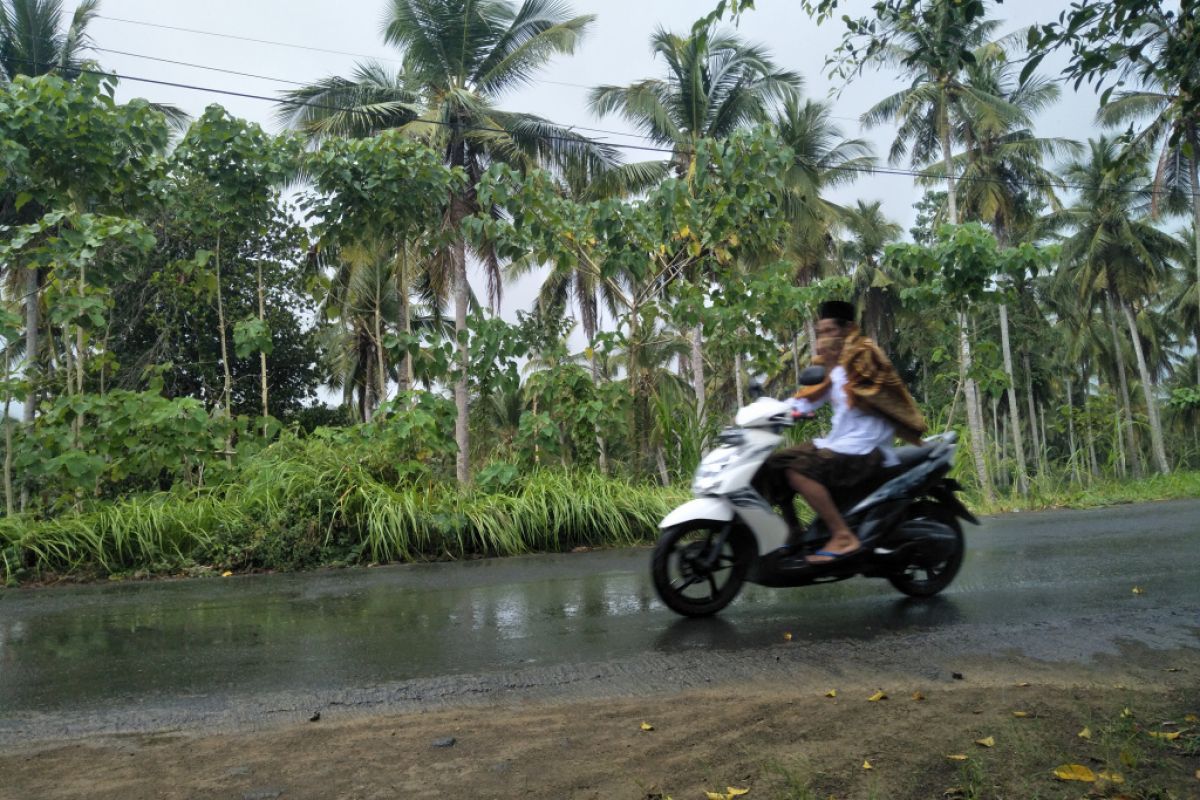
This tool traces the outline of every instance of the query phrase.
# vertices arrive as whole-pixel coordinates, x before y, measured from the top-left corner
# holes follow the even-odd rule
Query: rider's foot
[[[806,561],[811,564],[823,564],[828,563],[855,552],[861,548],[861,542],[853,533],[848,531],[843,533],[834,534],[818,554],[807,556]]]

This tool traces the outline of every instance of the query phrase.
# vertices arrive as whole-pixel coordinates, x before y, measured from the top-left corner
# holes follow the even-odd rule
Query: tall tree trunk
[[[968,318],[964,312],[959,314],[960,331],[960,367],[968,416],[968,424],[971,437],[971,449],[982,493],[988,503],[994,502],[995,496],[986,461],[986,436],[976,384],[970,376],[972,361],[969,337]]]
[[[374,331],[374,346],[376,357],[377,406],[386,400],[387,392],[387,374],[384,349],[382,339],[382,320],[381,297],[382,287],[377,284],[377,289],[373,323]]]
[[[1041,460],[1045,467],[1047,475],[1049,471],[1049,450],[1045,418],[1045,404],[1040,402],[1038,406],[1039,414],[1041,425],[1041,441],[1042,451]]]
[[[400,330],[407,335],[411,334],[411,311],[409,290],[408,261],[407,242],[401,241],[399,248],[398,270],[396,276],[400,318],[399,323]],[[406,342],[398,382],[398,390],[402,393],[410,391],[413,385],[413,361]]]
[[[1008,400],[1008,408],[1010,419],[1010,425],[1016,460],[1017,485],[1023,497],[1028,494],[1028,476],[1015,392],[1015,381],[1010,344],[1007,305],[1002,303],[999,308],[1004,366],[1009,383],[1006,393]]]
[[[215,268],[217,304],[219,327],[219,339],[224,378],[223,396],[225,413],[228,418],[232,417],[231,406],[232,384],[231,367],[229,361],[226,327],[223,304],[223,295],[221,283],[221,238],[219,233],[216,240],[215,257]],[[225,446],[225,456],[227,464],[232,465],[232,432],[226,437]]]
[[[6,349],[4,357],[4,377],[5,381],[4,420],[5,454],[3,472],[3,482],[5,495],[6,515],[11,518],[14,513],[14,503],[12,481],[12,421],[10,417],[10,411],[12,395],[7,383],[10,377],[10,356]]]
[[[794,374],[794,382],[797,387],[799,386],[801,368],[800,355],[800,340],[798,335],[794,335],[792,345],[792,355]]]
[[[25,376],[29,385],[29,391],[23,405],[23,421],[27,427],[33,425],[36,407],[36,399],[34,391],[34,380],[37,369],[38,340],[40,324],[39,318],[40,306],[40,285],[38,268],[29,266],[25,271],[25,295],[24,299],[26,318]]]
[[[735,361],[734,365],[735,373],[735,387],[737,407],[740,409],[745,405],[745,395],[743,373],[743,360],[741,352],[735,353]]]
[[[598,451],[598,465],[602,474],[608,475],[608,467],[606,441],[599,426],[597,426],[595,432]],[[594,342],[595,330],[588,332],[588,351],[592,381],[594,386],[600,386],[600,379],[598,365],[594,348]]]
[[[260,369],[262,414],[264,418],[263,432],[265,437],[267,428],[265,419],[269,414],[268,373],[266,351],[260,349]],[[257,269],[257,288],[259,315],[260,322],[265,326],[265,293],[261,260],[256,261]]]
[[[1032,389],[1033,374],[1031,364],[1029,350],[1022,350],[1022,356],[1026,382],[1026,395],[1029,420],[1029,427],[1032,451],[1037,461],[1038,471],[1041,475],[1047,472],[1047,468],[1041,457],[1042,449],[1037,424],[1036,406]]]
[[[1197,385],[1200,386],[1200,137],[1197,137],[1195,128],[1193,127],[1188,138],[1193,154],[1189,160],[1190,164],[1190,185],[1192,196],[1194,255],[1196,275],[1197,327],[1195,334],[1197,351],[1196,355]]]
[[[466,268],[465,242],[459,240],[452,245],[455,295],[455,328],[460,372],[455,381],[454,390],[456,409],[455,437],[458,448],[456,464],[456,477],[460,484],[466,484],[470,482],[469,459],[469,420],[468,387],[469,358],[467,324],[468,288]]]
[[[1121,307],[1127,322],[1133,345],[1138,367],[1151,430],[1152,449],[1158,472],[1169,475],[1170,469],[1166,454],[1163,433],[1156,400],[1154,396],[1154,388],[1145,358],[1144,351],[1136,326],[1136,320],[1129,302],[1122,302]]]
[[[1077,451],[1074,424],[1074,409],[1072,393],[1072,382],[1068,375],[1066,381],[1066,392],[1068,411],[1067,419],[1068,423],[1069,447],[1069,456],[1073,478],[1076,482],[1080,482],[1080,475],[1077,457]]]
[[[705,427],[706,417],[706,398],[705,373],[703,359],[703,328],[701,324],[697,324],[693,329],[691,347],[693,386],[696,398],[697,414],[701,430]]]
[[[948,216],[951,224],[957,225],[959,221],[957,208],[956,187],[956,179],[953,170],[949,113],[947,98],[943,97],[940,106],[938,124],[946,179]]]
[[[1125,366],[1123,351],[1118,333],[1116,320],[1117,304],[1113,296],[1107,293],[1110,329],[1117,366],[1121,396],[1124,412],[1124,429],[1126,444],[1126,448],[1135,477],[1141,477],[1143,472],[1141,458],[1134,439],[1132,409]]]
[[[655,457],[660,479],[663,486],[670,486],[670,478],[665,459],[663,448],[660,445],[655,447]]]

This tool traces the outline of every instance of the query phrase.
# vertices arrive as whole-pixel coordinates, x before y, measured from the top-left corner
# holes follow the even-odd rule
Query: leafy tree
[[[570,16],[565,6],[550,0],[525,0],[519,6],[505,0],[390,0],[384,26],[385,41],[401,49],[405,63],[402,72],[390,74],[375,64],[360,65],[354,80],[334,78],[285,94],[279,117],[317,138],[334,135],[365,136],[393,127],[427,141],[452,167],[466,172],[467,184],[450,194],[444,224],[451,237],[440,261],[454,289],[455,323],[460,373],[455,382],[456,436],[460,451],[457,473],[460,483],[469,481],[468,377],[469,359],[467,336],[468,294],[466,242],[456,235],[464,219],[479,209],[473,188],[490,163],[507,163],[524,169],[537,164],[582,165],[596,172],[615,162],[615,152],[537,116],[501,110],[495,100],[507,90],[529,81],[555,54],[571,54],[593,17]],[[483,252],[493,304],[499,302],[500,266],[493,253]]]
[[[666,79],[646,79],[626,87],[605,85],[594,88],[589,99],[593,110],[601,118],[617,112],[647,135],[651,141],[673,148],[671,162],[659,162],[660,176],[670,167],[679,177],[694,174],[696,150],[702,140],[722,140],[738,129],[768,120],[774,103],[795,98],[802,82],[798,74],[778,68],[763,47],[746,43],[735,35],[720,30],[711,23],[696,25],[686,38],[658,27],[651,39],[652,52],[667,64]],[[706,394],[702,330],[698,325],[692,331],[691,368],[698,413],[702,423],[705,416]],[[678,270],[695,284],[706,281],[695,259]]]
[[[1152,380],[1136,325],[1134,304],[1154,297],[1170,269],[1169,261],[1183,255],[1183,244],[1141,216],[1138,208],[1151,200],[1150,176],[1143,161],[1121,157],[1114,141],[1103,138],[1090,142],[1088,159],[1070,163],[1063,172],[1067,180],[1081,187],[1078,202],[1058,216],[1073,232],[1062,243],[1063,277],[1078,288],[1079,297],[1090,309],[1107,303],[1115,355],[1128,407],[1123,360],[1117,334],[1117,314],[1124,316],[1137,359],[1150,425],[1155,463],[1160,472],[1169,472]],[[1131,414],[1126,410],[1126,426],[1129,448],[1133,452]]]

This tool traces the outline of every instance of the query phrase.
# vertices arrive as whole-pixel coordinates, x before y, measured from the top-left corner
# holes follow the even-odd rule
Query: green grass
[[[999,497],[994,503],[984,502],[977,491],[967,490],[964,501],[977,513],[993,514],[1019,510],[1037,510],[1067,508],[1080,509],[1123,504],[1194,498],[1200,498],[1200,471],[1180,471],[1167,475],[1159,475],[1138,479],[1097,478],[1090,486],[1077,484],[1068,477],[1041,477],[1035,481],[1028,498],[1023,498],[1015,493]]]
[[[0,579],[9,584],[50,574],[89,577],[128,574],[171,574],[189,570],[282,570],[351,563],[375,563],[558,551],[580,546],[625,546],[654,540],[659,519],[688,495],[682,488],[667,489],[592,472],[536,471],[501,489],[467,488],[426,478],[389,479],[360,454],[321,442],[287,441],[248,460],[234,483],[201,490],[160,493],[113,502],[46,520],[17,517],[0,519]]]

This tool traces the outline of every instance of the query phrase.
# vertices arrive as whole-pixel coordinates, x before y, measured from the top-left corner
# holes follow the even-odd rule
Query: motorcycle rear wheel
[[[960,525],[953,513],[941,506],[933,503],[920,503],[912,507],[910,518],[925,518],[939,523],[950,529],[955,534],[955,547],[949,557],[930,562],[915,558],[908,564],[888,577],[889,582],[897,589],[908,596],[920,598],[931,597],[939,593],[951,583],[962,565],[965,551],[964,539]]]
[[[738,594],[750,568],[753,552],[738,531],[733,531],[726,539],[711,566],[707,564],[721,532],[728,522],[698,520],[667,529],[660,538],[653,553],[651,569],[653,584],[662,602],[677,613],[690,617],[711,616],[726,607]]]

